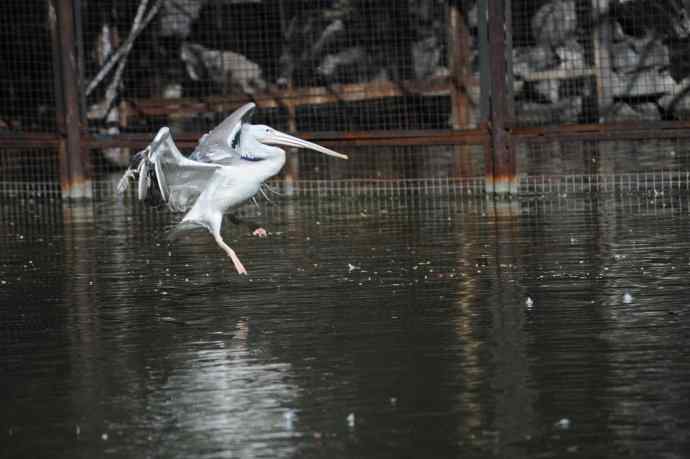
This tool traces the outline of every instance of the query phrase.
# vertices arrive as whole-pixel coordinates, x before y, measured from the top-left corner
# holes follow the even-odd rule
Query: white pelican
[[[310,149],[342,159],[348,159],[347,156],[313,143],[286,134],[264,125],[252,125],[247,123],[255,108],[255,104],[248,103],[233,113],[209,133],[202,137],[193,153],[188,158],[182,155],[173,141],[167,127],[161,128],[150,145],[133,157],[117,188],[119,192],[125,192],[130,179],[138,183],[137,199],[152,202],[164,202],[173,212],[188,212],[168,237],[172,240],[179,234],[197,228],[206,228],[230,258],[239,274],[248,273],[234,251],[222,239],[220,231],[224,214],[249,200],[259,191],[262,184],[281,170],[286,160],[285,151],[275,145]],[[265,230],[257,229],[254,234],[265,237]]]

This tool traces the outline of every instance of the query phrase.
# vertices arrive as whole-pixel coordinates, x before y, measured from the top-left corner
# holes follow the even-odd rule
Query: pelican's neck
[[[286,161],[286,155],[284,151],[280,150],[271,153],[270,155],[259,161],[252,162],[251,166],[257,179],[262,183],[266,181],[279,173]]]

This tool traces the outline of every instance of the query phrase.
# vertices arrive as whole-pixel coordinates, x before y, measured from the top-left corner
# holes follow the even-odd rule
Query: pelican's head
[[[334,151],[314,143],[307,141],[298,138],[282,132],[265,125],[256,125],[244,124],[241,129],[240,137],[239,141],[240,151],[243,157],[262,159],[280,153],[285,154],[282,149],[273,145],[310,149],[331,156],[342,159],[348,159],[348,156]]]

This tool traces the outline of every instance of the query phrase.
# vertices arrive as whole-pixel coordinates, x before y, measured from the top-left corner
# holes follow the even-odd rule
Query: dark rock
[[[617,121],[651,121],[660,119],[660,112],[658,106],[653,103],[645,103],[632,105],[621,102],[617,102],[608,110],[604,120],[608,122]]]
[[[183,2],[176,0],[164,0],[159,15],[160,33],[162,37],[176,37],[181,39],[185,39],[190,35],[193,22],[198,19],[200,12],[207,0],[187,0]]]
[[[563,99],[555,103],[544,104],[532,102],[523,102],[516,104],[516,114],[521,123],[529,125],[541,125],[577,122],[582,111],[582,97],[577,96],[567,99]]]
[[[641,39],[636,39],[632,37],[628,37],[623,41],[614,44],[611,48],[613,70],[619,73],[629,73],[645,69],[658,68],[665,68],[669,66],[670,62],[670,57],[669,48],[659,40],[651,36]]]
[[[189,77],[195,81],[208,81],[213,83],[224,93],[230,93],[240,91],[246,94],[252,94],[257,90],[262,90],[266,88],[266,84],[262,76],[262,71],[258,64],[249,60],[244,55],[230,51],[208,49],[198,44],[184,43],[181,48],[181,59],[185,63]]]
[[[566,41],[574,36],[577,28],[577,17],[574,0],[553,0],[540,8],[532,19],[532,31],[538,43],[556,46]]]
[[[676,86],[676,82],[667,71],[659,71],[654,69],[630,73],[619,73],[611,72],[611,81],[601,80],[605,84],[610,84],[614,97],[622,98],[627,97],[645,97],[656,96],[660,97],[665,94],[672,92]]]
[[[542,71],[554,68],[558,65],[558,57],[552,48],[546,45],[538,45],[533,47],[515,48],[513,52],[513,71],[515,75],[520,77],[525,78],[532,73],[538,71]]]
[[[583,70],[586,66],[583,46],[578,41],[573,38],[568,40],[560,46],[556,47],[554,51],[559,60],[559,64],[558,68],[564,70]]]

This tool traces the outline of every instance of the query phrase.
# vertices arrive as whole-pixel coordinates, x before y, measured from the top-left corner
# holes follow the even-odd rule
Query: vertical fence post
[[[470,36],[465,21],[465,13],[458,5],[451,2],[448,7],[448,58],[451,81],[451,123],[453,129],[469,128],[471,121],[470,100],[468,93],[468,77],[470,57]],[[472,175],[470,151],[467,145],[455,146],[455,177],[468,177]]]
[[[298,150],[294,148],[289,148],[286,160],[286,170],[284,184],[285,184],[284,193],[288,196],[295,195],[296,183],[299,179],[299,163]],[[288,117],[288,132],[294,134],[297,130],[296,106],[291,102],[287,105]],[[289,88],[290,93],[292,93],[292,83],[290,83]]]
[[[599,122],[606,118],[613,103],[612,82],[611,47],[612,34],[611,25],[611,21],[608,16],[610,7],[609,0],[592,0],[592,12],[594,28],[593,33],[593,43],[594,67],[596,70],[596,80],[597,102]]]
[[[488,26],[488,8],[487,4],[488,0],[477,0],[478,28],[478,41],[480,72],[479,122],[482,129],[488,130],[490,123],[491,70],[490,68],[489,55]],[[491,138],[490,138],[483,144],[484,158],[484,171],[485,181],[484,188],[487,193],[493,193],[493,150]]]
[[[57,27],[57,33],[52,33],[55,38],[53,51],[58,58],[53,61],[60,64],[55,70],[59,84],[60,93],[58,100],[62,102],[57,105],[58,128],[62,137],[59,155],[59,164],[62,199],[71,199],[92,198],[91,182],[88,173],[88,156],[81,146],[81,136],[80,93],[77,55],[77,48],[75,44],[75,14],[73,0],[50,0],[50,9],[55,12],[56,21],[51,21],[51,26]]]
[[[491,162],[487,161],[486,178],[486,191],[498,194],[516,194],[518,187],[518,180],[516,172],[516,161],[512,138],[510,133],[511,119],[510,113],[511,105],[508,101],[511,93],[507,87],[507,74],[512,71],[507,64],[507,52],[512,52],[506,45],[506,34],[511,34],[510,23],[506,21],[506,4],[504,0],[488,0],[488,59],[490,71],[490,104],[489,119],[491,138]]]

